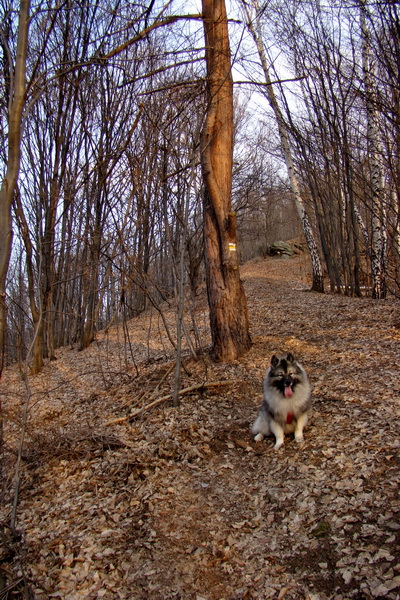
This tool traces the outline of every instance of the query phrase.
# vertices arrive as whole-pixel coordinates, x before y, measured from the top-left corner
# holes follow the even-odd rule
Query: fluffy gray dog
[[[272,434],[276,437],[275,449],[280,448],[284,443],[284,434],[294,432],[295,440],[300,444],[303,440],[303,430],[308,420],[308,416],[311,406],[311,390],[307,375],[301,364],[296,361],[292,354],[288,353],[284,357],[272,356],[271,363],[264,380],[264,398],[257,417],[252,427],[252,433],[255,437],[255,441],[262,441],[264,437]]]

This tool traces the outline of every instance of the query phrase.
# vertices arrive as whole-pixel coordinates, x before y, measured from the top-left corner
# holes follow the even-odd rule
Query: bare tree
[[[298,81],[289,85],[278,81],[274,85],[290,138],[292,155],[303,199],[313,223],[318,227],[319,240],[332,290],[348,294],[372,293],[377,298],[389,284],[392,290],[398,289],[399,257],[397,240],[399,236],[398,114],[398,65],[394,59],[399,43],[399,10],[397,4],[358,2],[359,14],[347,3],[317,3],[307,0],[301,3],[270,3],[268,12],[262,10],[260,17],[269,37],[263,42],[279,48],[278,70],[283,61]],[[275,79],[280,79],[271,61],[271,71]]]
[[[293,159],[287,127],[280,107],[274,91],[270,74],[267,57],[264,46],[261,29],[260,12],[260,8],[257,0],[252,0],[252,12],[246,1],[242,0],[242,4],[246,18],[246,23],[256,45],[266,83],[265,94],[276,118],[282,150],[295,203],[302,225],[305,237],[309,250],[312,263],[312,269],[313,279],[312,288],[314,291],[323,292],[324,288],[323,271],[316,240],[309,217],[306,211],[305,205],[302,197]]]
[[[204,231],[206,275],[212,338],[213,343],[212,354],[216,361],[233,361],[249,349],[250,339],[246,299],[240,278],[236,242],[236,216],[231,209],[232,168],[233,156],[233,89],[227,16],[224,0],[202,0],[206,53],[208,106],[202,136],[202,167],[205,187],[204,208]]]
[[[370,33],[367,20],[368,16],[368,10],[365,0],[359,0],[362,43],[363,75],[365,91],[365,98],[367,114],[367,136],[369,147],[369,152],[372,198],[372,242],[371,255],[373,286],[373,297],[377,299],[386,297],[386,277],[387,263],[386,256],[387,242],[386,221],[385,188],[383,172],[382,147],[380,136],[380,129],[374,68],[374,63],[372,56]]]
[[[10,84],[8,123],[8,142],[6,172],[1,184],[0,193],[0,354],[0,377],[4,364],[4,350],[6,326],[6,280],[11,252],[12,242],[12,203],[17,184],[21,155],[21,139],[23,112],[26,98],[26,81],[25,83],[29,19],[30,0],[21,0],[20,5],[18,25],[18,35],[15,65],[9,65],[8,72]],[[5,48],[8,58],[12,59],[8,48]],[[3,39],[3,45],[7,41]]]

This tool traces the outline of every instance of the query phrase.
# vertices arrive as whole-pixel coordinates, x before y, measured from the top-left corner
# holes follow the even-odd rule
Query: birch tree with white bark
[[[312,291],[324,292],[323,270],[315,235],[301,195],[298,179],[296,172],[291,150],[289,136],[284,117],[275,94],[268,64],[268,58],[265,49],[263,40],[260,13],[260,8],[258,0],[251,0],[251,3],[241,0],[242,5],[247,27],[255,43],[265,80],[266,85],[263,92],[269,103],[273,111],[277,123],[280,141],[292,192],[296,208],[300,218],[304,234],[310,254],[312,265]]]
[[[387,265],[386,254],[387,244],[385,192],[383,159],[380,135],[379,113],[377,105],[377,97],[375,81],[375,70],[371,47],[370,34],[368,23],[368,10],[366,0],[359,0],[360,14],[360,23],[362,39],[362,62],[365,93],[365,99],[367,118],[367,134],[370,168],[372,199],[372,236],[371,259],[373,285],[372,296],[377,299],[386,297],[386,274]]]

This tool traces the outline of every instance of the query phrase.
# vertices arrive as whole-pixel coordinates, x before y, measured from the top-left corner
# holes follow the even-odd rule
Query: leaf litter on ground
[[[398,432],[400,388],[399,339],[399,301],[392,298],[383,301],[310,293],[306,259],[300,258],[255,260],[241,267],[248,300],[253,346],[243,358],[230,365],[212,364],[205,355],[196,363],[188,353],[181,388],[192,388],[174,409],[171,402],[175,356],[155,314],[145,313],[128,324],[133,357],[127,361],[123,332],[117,328],[99,336],[95,344],[83,353],[68,349],[58,350],[58,360],[46,365],[42,373],[31,378],[32,398],[23,465],[23,477],[18,514],[18,554],[0,563],[2,580],[13,581],[23,578],[37,599],[179,599],[231,600],[248,599],[325,600],[400,599],[399,437]],[[273,352],[292,351],[307,369],[313,389],[313,410],[301,448],[288,436],[282,449],[274,451],[272,439],[256,444],[249,433],[261,399],[262,380]],[[4,473],[10,482],[24,394],[17,370],[10,367],[4,374],[2,390],[5,421]],[[204,345],[210,344],[205,294],[196,299],[198,330]],[[0,522],[7,524],[11,486],[5,486]],[[230,380],[228,385],[207,387],[199,384]],[[173,330],[174,308],[165,314]],[[152,408],[143,411],[151,402],[166,397]]]

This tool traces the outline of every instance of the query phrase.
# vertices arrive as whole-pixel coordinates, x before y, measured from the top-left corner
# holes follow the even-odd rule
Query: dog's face
[[[297,385],[303,381],[303,372],[299,364],[295,360],[292,354],[288,353],[285,357],[278,357],[275,355],[272,356],[270,368],[268,374],[268,384],[281,393],[286,398],[291,398],[295,391]]]

